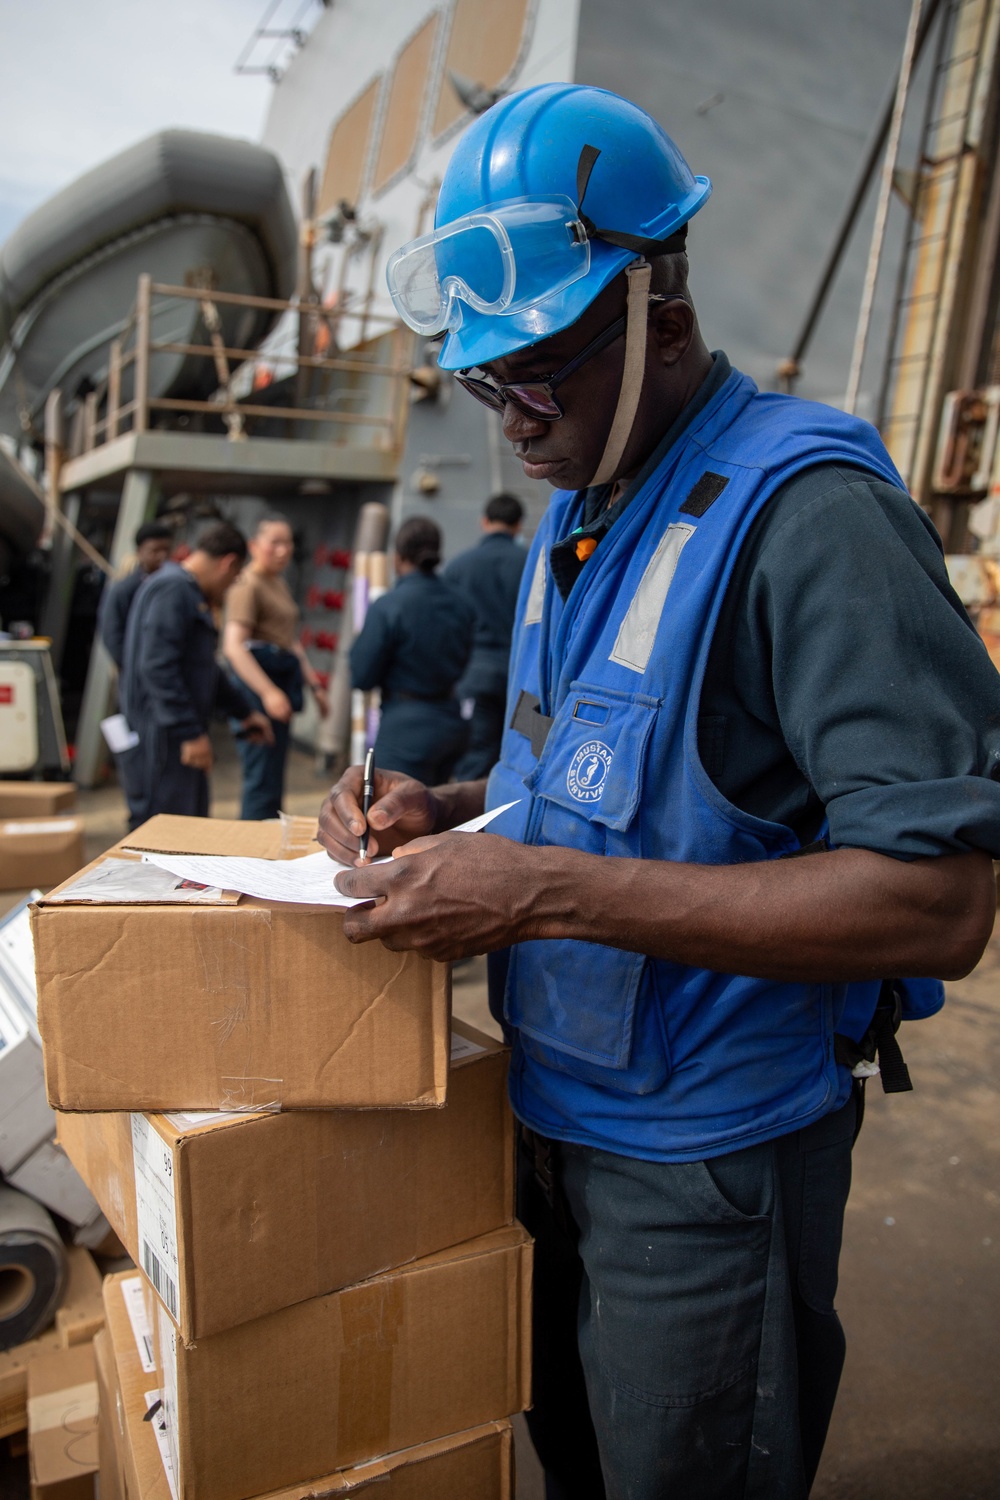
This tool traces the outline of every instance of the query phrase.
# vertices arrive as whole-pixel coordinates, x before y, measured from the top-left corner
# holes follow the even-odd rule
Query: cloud
[[[6,142],[4,172],[0,179],[0,242],[29,211],[87,170],[158,129],[179,126],[258,139],[272,92],[267,78],[235,75],[232,66],[264,10],[263,0],[71,0],[0,0],[0,137]]]

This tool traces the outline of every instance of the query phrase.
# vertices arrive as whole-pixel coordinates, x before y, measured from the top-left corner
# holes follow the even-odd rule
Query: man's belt
[[[554,717],[546,716],[540,712],[540,701],[537,696],[522,690],[516,703],[509,727],[528,738],[531,744],[532,752],[539,759],[554,721]]]

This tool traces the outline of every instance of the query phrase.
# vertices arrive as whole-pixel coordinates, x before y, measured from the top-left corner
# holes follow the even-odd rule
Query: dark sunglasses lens
[[[540,387],[528,385],[523,386],[509,385],[504,388],[508,398],[525,414],[545,420],[555,420],[563,415],[561,408],[553,396]]]
[[[483,404],[495,411],[502,412],[504,403],[502,398],[497,390],[484,382],[456,373],[456,380],[467,392]]]

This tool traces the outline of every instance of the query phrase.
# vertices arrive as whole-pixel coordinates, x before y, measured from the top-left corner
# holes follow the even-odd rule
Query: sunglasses
[[[472,377],[467,371],[457,371],[454,378],[472,396],[491,410],[502,413],[508,403],[523,415],[546,421],[556,421],[565,415],[562,405],[554,395],[555,389],[590,360],[623,335],[626,327],[626,316],[621,316],[600,333],[571,360],[553,375],[540,380],[495,384],[487,378]],[[658,294],[650,294],[649,303],[661,303],[679,299]]]

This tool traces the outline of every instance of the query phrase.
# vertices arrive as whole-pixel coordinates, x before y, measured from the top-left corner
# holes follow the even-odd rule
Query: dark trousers
[[[457,781],[473,781],[486,778],[499,759],[507,697],[503,692],[499,694],[480,694],[473,698],[474,707],[469,724],[469,736],[467,748],[456,765],[453,773]]]
[[[436,701],[395,698],[383,705],[379,730],[374,749],[376,767],[383,770],[394,770],[415,778],[428,787],[448,782],[467,741],[467,725],[461,718],[457,700]]]
[[[142,798],[147,818],[162,813],[201,817],[208,817],[210,798],[209,778],[205,772],[180,764],[181,737],[153,728],[140,730],[140,744],[137,748],[142,754]]]
[[[264,820],[278,817],[283,799],[285,770],[290,739],[291,724],[270,720],[274,738],[273,745],[255,743],[239,738],[240,722],[230,718],[230,726],[234,733],[243,772],[240,816],[242,820]],[[300,711],[303,704],[303,681],[301,667],[294,653],[267,644],[257,643],[249,647],[257,662],[276,685],[288,696],[294,712]],[[230,677],[259,712],[264,712],[263,701],[231,672]]]
[[[144,770],[143,748],[140,744],[127,751],[116,753],[114,759],[120,785],[128,807],[129,816],[128,827],[131,833],[149,817],[147,779]]]
[[[236,741],[243,772],[240,818],[244,820],[276,819],[280,811],[283,798],[285,767],[289,745],[290,725],[272,720],[271,725],[274,736],[274,745],[259,744],[240,739]]]
[[[846,1343],[834,1306],[844,1209],[850,1185],[851,1152],[859,1106],[853,1097],[844,1108],[799,1133],[704,1162],[662,1165],[527,1136],[520,1151],[519,1214],[536,1239],[534,1297],[534,1408],[526,1418],[545,1473],[548,1500],[803,1500],[816,1473],[841,1374]]]

